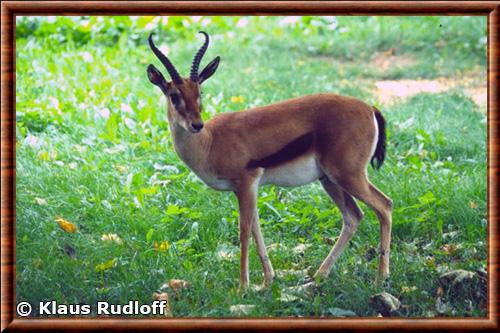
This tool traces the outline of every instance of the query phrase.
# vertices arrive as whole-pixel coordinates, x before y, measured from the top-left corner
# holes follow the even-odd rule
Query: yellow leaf
[[[42,151],[37,155],[38,157],[38,158],[44,161],[55,160],[57,156],[57,152],[55,151],[50,152],[50,153],[46,151]]]
[[[38,156],[41,160],[48,161],[50,159],[49,154],[47,151],[42,151],[42,152],[38,154]]]
[[[70,233],[74,233],[78,230],[76,226],[72,223],[68,221],[63,218],[58,218],[55,220],[64,231]]]
[[[43,263],[42,259],[38,258],[37,258],[33,260],[32,265],[33,267],[38,269],[39,268],[41,267]]]
[[[154,249],[159,252],[165,252],[169,249],[170,245],[168,241],[163,241],[159,243],[158,242],[154,242]]]
[[[128,168],[126,166],[118,165],[113,165],[113,169],[114,168],[121,173],[125,173],[128,172]]]
[[[97,265],[95,267],[95,271],[98,272],[99,272],[110,269],[110,268],[114,267],[117,261],[117,258],[115,258],[113,259],[108,261]]]
[[[231,102],[234,103],[243,103],[244,101],[244,100],[243,96],[232,96],[231,98]]]
[[[122,244],[123,243],[120,237],[116,234],[115,234],[109,233],[111,234],[106,234],[102,235],[101,240],[104,242],[113,242],[118,244]]]
[[[401,291],[404,293],[409,293],[414,291],[418,289],[417,288],[416,286],[407,287],[409,286],[402,286]]]

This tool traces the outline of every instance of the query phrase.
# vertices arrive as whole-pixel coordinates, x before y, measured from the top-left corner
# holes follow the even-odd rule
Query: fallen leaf
[[[303,254],[307,248],[308,248],[312,245],[310,244],[300,244],[293,248],[293,252],[296,254]]]
[[[374,295],[370,298],[370,302],[376,309],[380,313],[385,317],[389,317],[390,316],[401,307],[401,303],[397,298],[387,292],[383,292],[378,294]]]
[[[253,284],[249,286],[249,288],[251,291],[258,292],[264,289],[266,286],[262,284]]]
[[[285,276],[293,276],[301,278],[307,276],[309,268],[308,266],[307,268],[306,268],[302,270],[295,270],[291,269],[285,270],[276,270],[276,277],[281,278]]]
[[[37,269],[41,267],[43,263],[42,259],[38,258],[34,259],[32,263],[32,267],[37,268]]]
[[[49,154],[47,151],[43,151],[38,154],[38,158],[44,161],[48,161],[50,159]]]
[[[155,170],[160,171],[164,171],[164,173],[171,174],[178,174],[179,172],[178,168],[173,165],[163,165],[159,163],[154,163],[153,167],[154,167]]]
[[[454,270],[443,274],[439,277],[439,281],[445,290],[451,287],[455,287],[454,288],[466,285],[469,285],[475,281],[476,273],[469,271],[458,269],[459,270]]]
[[[167,241],[164,241],[160,242],[154,242],[154,250],[160,252],[166,252],[170,247],[170,243]]]
[[[230,261],[235,258],[238,251],[238,248],[234,246],[225,244],[223,244],[219,246],[217,250],[216,255],[219,260],[226,261]]]
[[[120,165],[113,165],[113,168],[121,173],[127,173],[128,171],[128,167]]]
[[[47,205],[47,201],[45,199],[36,197],[35,200],[38,205]]]
[[[274,243],[272,244],[271,244],[266,248],[268,252],[273,251],[280,250],[285,250],[287,249],[286,246],[285,246],[280,243]]]
[[[257,306],[250,304],[240,304],[238,305],[234,305],[230,306],[230,312],[232,315],[241,316],[247,315]]]
[[[335,308],[328,308],[328,310],[327,310],[330,315],[337,317],[348,317],[357,316],[355,312],[333,307]]]
[[[109,233],[110,234],[106,234],[102,235],[101,240],[104,242],[109,242],[109,243],[113,242],[117,244],[122,244],[123,242],[119,236],[117,234]]]
[[[190,286],[188,282],[184,280],[176,279],[170,279],[168,285],[169,283],[169,287],[173,289],[174,291],[178,291],[182,289],[186,289]]]
[[[462,249],[463,246],[460,244],[446,244],[442,246],[441,250],[447,254],[450,255],[455,255],[458,250]]]
[[[231,102],[234,103],[243,103],[244,101],[244,100],[243,96],[232,96],[231,98]]]
[[[401,291],[403,293],[409,293],[414,291],[418,289],[417,288],[416,286],[407,287],[409,286],[402,286]]]
[[[450,231],[452,232],[443,233],[443,239],[452,239],[459,235],[459,232],[457,231]]]
[[[77,144],[73,145],[73,148],[79,153],[83,153],[87,151],[87,147],[86,146],[78,145],[80,144]]]
[[[68,221],[63,218],[58,218],[55,220],[64,231],[70,233],[74,233],[78,230],[76,226],[72,223]]]
[[[296,300],[300,298],[302,299],[306,299],[311,297],[315,286],[315,282],[309,282],[307,283],[302,285],[291,287],[286,288],[282,290],[281,294],[280,301],[285,302],[290,302]]]
[[[103,151],[108,154],[114,154],[122,152],[126,150],[126,146],[122,144],[118,144],[110,148],[105,148]]]
[[[113,258],[113,259],[103,263],[96,265],[94,269],[97,272],[99,272],[107,270],[115,266],[117,262],[117,258]]]

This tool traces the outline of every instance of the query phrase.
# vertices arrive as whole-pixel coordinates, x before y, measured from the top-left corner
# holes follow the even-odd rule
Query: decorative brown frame
[[[1,330],[46,330],[63,329],[67,330],[116,329],[124,330],[143,329],[193,330],[202,329],[250,329],[273,330],[294,329],[298,330],[309,329],[323,330],[330,329],[444,329],[499,329],[498,298],[499,249],[498,204],[499,200],[498,183],[500,174],[499,161],[499,134],[500,25],[500,1],[423,1],[415,2],[393,1],[233,1],[176,1],[170,2],[148,1],[132,1],[124,3],[116,1],[6,1],[1,4],[1,208]],[[212,15],[326,15],[430,15],[480,15],[488,17],[488,209],[488,240],[489,306],[488,317],[484,319],[448,318],[431,319],[399,318],[325,319],[287,318],[252,319],[240,318],[202,319],[116,319],[109,318],[73,319],[22,319],[14,317],[15,259],[15,74],[15,15],[126,15],[138,13],[148,15],[190,15],[202,13]]]

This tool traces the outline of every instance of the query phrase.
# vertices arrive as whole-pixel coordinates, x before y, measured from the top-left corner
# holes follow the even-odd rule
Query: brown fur
[[[169,59],[157,49],[150,34],[149,43],[154,53],[166,67],[174,82],[167,82],[161,72],[152,63],[147,68],[148,79],[160,88],[168,98],[168,118],[175,149],[181,158],[205,183],[216,189],[234,191],[238,199],[240,215],[240,282],[243,289],[249,285],[248,253],[250,234],[254,237],[264,273],[265,284],[271,283],[274,274],[260,230],[257,207],[257,192],[261,181],[288,186],[297,186],[319,179],[325,190],[341,211],[343,218],[343,225],[339,238],[317,271],[314,277],[324,277],[328,275],[332,267],[353,235],[363,215],[354,198],[362,201],[375,211],[380,223],[381,242],[378,279],[382,279],[389,274],[389,252],[391,236],[392,201],[368,181],[366,169],[370,158],[376,162],[375,166],[380,168],[385,156],[385,120],[379,111],[356,99],[332,94],[319,94],[301,97],[241,112],[222,113],[216,116],[203,127],[201,116],[200,85],[214,74],[221,58],[217,56],[198,74],[198,66],[208,45],[208,35],[204,31],[205,42],[193,61],[190,79],[181,78]]]
[[[200,178],[226,182],[227,189],[233,190],[238,197],[240,208],[241,282],[243,287],[248,286],[248,245],[250,234],[256,239],[260,258],[264,269],[266,283],[270,282],[275,274],[268,259],[259,226],[256,205],[257,188],[255,184],[266,169],[278,166],[307,153],[316,155],[325,177],[321,179],[325,189],[339,207],[344,217],[344,226],[338,241],[317,272],[315,276],[326,276],[356,229],[362,215],[354,200],[359,198],[376,211],[381,223],[382,240],[379,279],[388,275],[388,254],[389,249],[392,202],[366,179],[366,168],[371,156],[375,136],[374,109],[361,101],[352,98],[330,94],[317,94],[288,100],[266,106],[239,112],[220,113],[205,124],[204,130],[197,134],[190,134],[174,123],[170,124],[177,153]],[[184,95],[193,99],[197,92],[193,86],[180,87]],[[170,102],[169,113],[171,119],[176,112]],[[190,116],[195,118],[200,114],[195,112]]]
[[[275,275],[268,257],[259,224],[256,204],[259,181],[268,169],[276,168],[278,174],[272,177],[279,177],[287,174],[279,174],[294,167],[292,162],[306,155],[315,159],[323,175],[320,179],[325,190],[340,209],[344,222],[340,236],[314,276],[321,277],[326,276],[354,233],[363,215],[353,198],[364,202],[375,211],[381,225],[381,247],[378,279],[388,276],[392,201],[368,181],[366,170],[369,161],[372,156],[376,131],[381,126],[375,124],[374,108],[356,99],[332,94],[316,94],[288,100],[265,106],[239,112],[220,113],[206,123],[200,132],[192,132],[193,125],[201,123],[200,83],[185,78],[181,84],[166,83],[153,67],[149,75],[151,82],[159,86],[166,95],[180,94],[182,101],[173,105],[172,98],[168,99],[168,116],[175,149],[183,161],[202,179],[209,185],[217,189],[234,191],[238,199],[240,212],[240,276],[242,288],[249,285],[248,250],[250,234],[256,239],[257,249],[264,271],[265,283],[270,283]],[[309,177],[319,177],[314,173],[304,179],[309,182]],[[281,168],[286,163],[288,167]]]

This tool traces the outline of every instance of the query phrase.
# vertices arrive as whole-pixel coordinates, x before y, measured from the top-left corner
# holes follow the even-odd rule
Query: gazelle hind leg
[[[380,223],[381,242],[380,245],[380,259],[377,280],[379,283],[389,275],[389,256],[391,237],[392,211],[392,200],[368,181],[365,173],[364,172],[356,176],[352,175],[348,177],[338,178],[339,184],[344,190],[356,198],[362,201],[375,211],[376,214]]]
[[[265,246],[264,239],[262,233],[260,229],[260,225],[257,212],[255,212],[255,218],[252,224],[252,233],[256,243],[258,255],[262,264],[264,273],[264,285],[269,285],[274,278],[274,271],[271,263],[268,257],[267,251]]]
[[[350,195],[344,191],[337,185],[331,181],[325,176],[320,180],[323,187],[339,208],[343,217],[343,224],[340,236],[329,253],[320,266],[314,277],[326,277],[331,271],[332,267],[343,251],[355,232],[360,221],[363,217],[363,214],[356,203]]]

